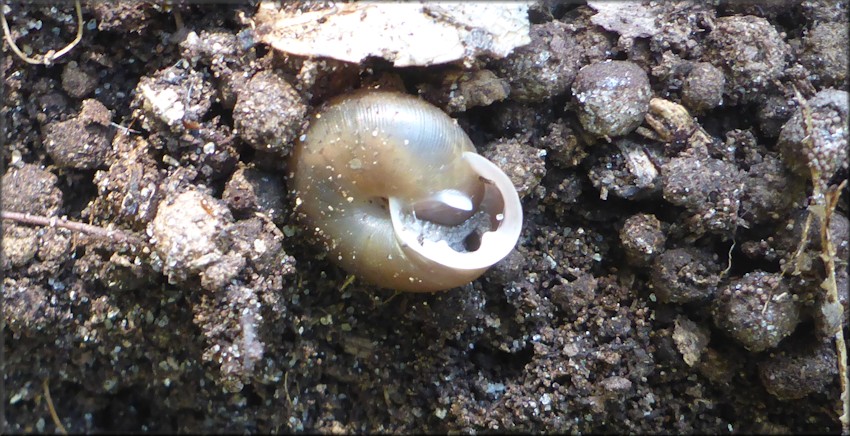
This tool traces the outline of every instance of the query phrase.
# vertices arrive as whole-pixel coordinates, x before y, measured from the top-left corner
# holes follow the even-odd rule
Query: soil
[[[3,219],[3,432],[449,432],[838,433],[839,383],[832,332],[847,327],[848,190],[844,189],[831,223],[843,319],[825,303],[818,215],[808,213],[812,167],[821,182],[836,185],[847,178],[847,3],[828,0],[748,2],[634,2],[625,20],[587,5],[541,0],[530,7],[532,42],[504,59],[480,58],[471,65],[395,68],[376,58],[357,64],[290,56],[253,41],[250,23],[258,4],[218,5],[147,1],[83,2],[83,40],[50,66],[26,64],[3,43],[3,210],[89,226],[35,225]],[[287,183],[287,156],[312,113],[333,96],[378,84],[420,95],[455,116],[483,155],[503,166],[522,196],[526,222],[515,251],[471,284],[438,294],[399,293],[362,282],[337,267],[295,218]],[[72,4],[11,3],[3,9],[16,44],[29,56],[65,46],[77,32]],[[304,1],[285,4],[289,10],[322,10],[325,2]],[[794,91],[810,102],[803,111]]]

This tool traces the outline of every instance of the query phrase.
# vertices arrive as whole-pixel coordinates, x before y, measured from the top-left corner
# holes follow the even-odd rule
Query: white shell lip
[[[463,152],[462,157],[479,176],[492,182],[501,197],[504,207],[498,227],[494,230],[483,232],[479,247],[476,251],[460,252],[452,249],[446,241],[420,240],[416,231],[405,226],[402,221],[403,205],[397,198],[389,198],[389,207],[394,231],[400,245],[412,250],[426,259],[449,268],[461,270],[475,270],[486,269],[506,257],[514,248],[521,233],[523,217],[522,206],[517,192],[512,182],[500,168],[484,157],[474,152]]]

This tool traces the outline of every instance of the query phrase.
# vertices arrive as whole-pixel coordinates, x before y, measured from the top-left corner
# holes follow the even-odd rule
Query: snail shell
[[[510,252],[518,240],[522,223],[521,203],[512,182],[497,166],[478,154],[469,138],[453,119],[437,108],[415,97],[397,92],[366,90],[338,98],[313,117],[307,131],[298,141],[290,162],[290,177],[300,217],[327,247],[331,258],[346,270],[369,282],[383,287],[408,291],[435,291],[448,289],[469,283]]]

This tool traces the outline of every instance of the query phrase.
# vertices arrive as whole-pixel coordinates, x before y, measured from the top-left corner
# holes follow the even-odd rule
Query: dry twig
[[[836,188],[829,189],[828,183],[815,165],[810,165],[811,177],[813,188],[813,204],[809,206],[810,213],[809,218],[813,215],[817,215],[820,223],[821,258],[824,262],[827,276],[821,284],[821,288],[825,291],[824,304],[836,304],[840,305],[836,280],[835,266],[836,250],[831,238],[831,234],[829,230],[831,218],[840,196],[841,190],[848,184],[846,179]],[[847,351],[843,330],[843,317],[844,311],[842,306],[834,335],[841,393],[840,394],[842,408],[839,412],[839,418],[842,428],[842,434],[850,434],[850,386],[848,382]],[[806,135],[803,139],[806,146],[813,151],[816,147],[815,138],[815,129],[810,109],[806,101],[795,86],[794,90],[802,112]],[[808,239],[806,231],[800,244],[805,245]],[[807,218],[807,225],[811,222]],[[797,254],[801,251],[798,247]]]
[[[142,249],[148,245],[147,241],[132,233],[121,230],[109,229],[56,217],[47,217],[24,213],[8,211],[0,211],[0,216],[4,220],[13,221],[22,224],[56,227],[63,228],[77,232],[97,237],[101,239],[118,243],[125,243]]]

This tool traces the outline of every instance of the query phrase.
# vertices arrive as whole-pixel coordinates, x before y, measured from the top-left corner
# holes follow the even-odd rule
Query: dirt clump
[[[757,271],[745,275],[721,290],[714,311],[715,322],[728,334],[738,340],[749,350],[759,352],[774,347],[785,337],[793,332],[800,320],[800,307],[780,275]]]
[[[684,303],[707,300],[715,293],[719,280],[717,276],[722,267],[715,257],[704,251],[693,248],[680,248],[665,251],[657,257],[651,268],[652,285],[657,297],[661,302]]]
[[[620,232],[621,243],[625,250],[628,260],[636,265],[645,266],[660,253],[665,249],[666,237],[662,227],[662,223],[652,214],[637,214],[626,219]]]
[[[720,105],[723,100],[723,90],[725,86],[725,77],[721,71],[709,63],[703,62],[699,62],[694,64],[690,71],[687,75],[682,87],[682,99],[683,103],[690,110],[696,114],[704,113]]]
[[[47,152],[56,164],[60,166],[78,169],[93,169],[103,165],[111,148],[112,138],[115,132],[110,124],[112,113],[103,104],[96,100],[90,99],[84,101],[78,116],[66,121],[57,122],[45,126],[44,146]]]
[[[236,103],[234,107],[234,123],[240,133],[241,138],[258,150],[272,150],[278,153],[287,154],[304,121],[307,109],[297,92],[285,81],[271,72],[261,72],[251,78],[243,88],[237,90]]]
[[[850,136],[846,121],[848,117],[848,91],[828,89],[819,92],[808,103],[810,109],[804,113],[800,107],[783,127],[780,133],[778,145],[785,163],[800,175],[809,176],[811,167],[825,180],[832,178],[837,170],[847,165],[847,143]],[[816,140],[808,141],[809,135],[817,136]]]
[[[817,342],[810,344],[782,347],[769,355],[759,365],[759,374],[764,385],[771,394],[783,400],[798,400],[814,393],[822,391],[833,379],[836,373],[835,358],[835,348],[828,342]]]
[[[790,53],[790,48],[776,29],[765,18],[746,15],[717,18],[713,31],[706,38],[706,51],[703,56],[706,61],[723,70],[726,80],[724,95],[729,105],[758,101],[774,86],[774,82],[782,76]]]
[[[605,61],[581,67],[572,86],[572,92],[578,108],[578,115],[583,127],[596,135],[609,137],[622,136],[634,130],[642,121],[647,111],[651,91],[646,73],[636,64],[623,61]]]

